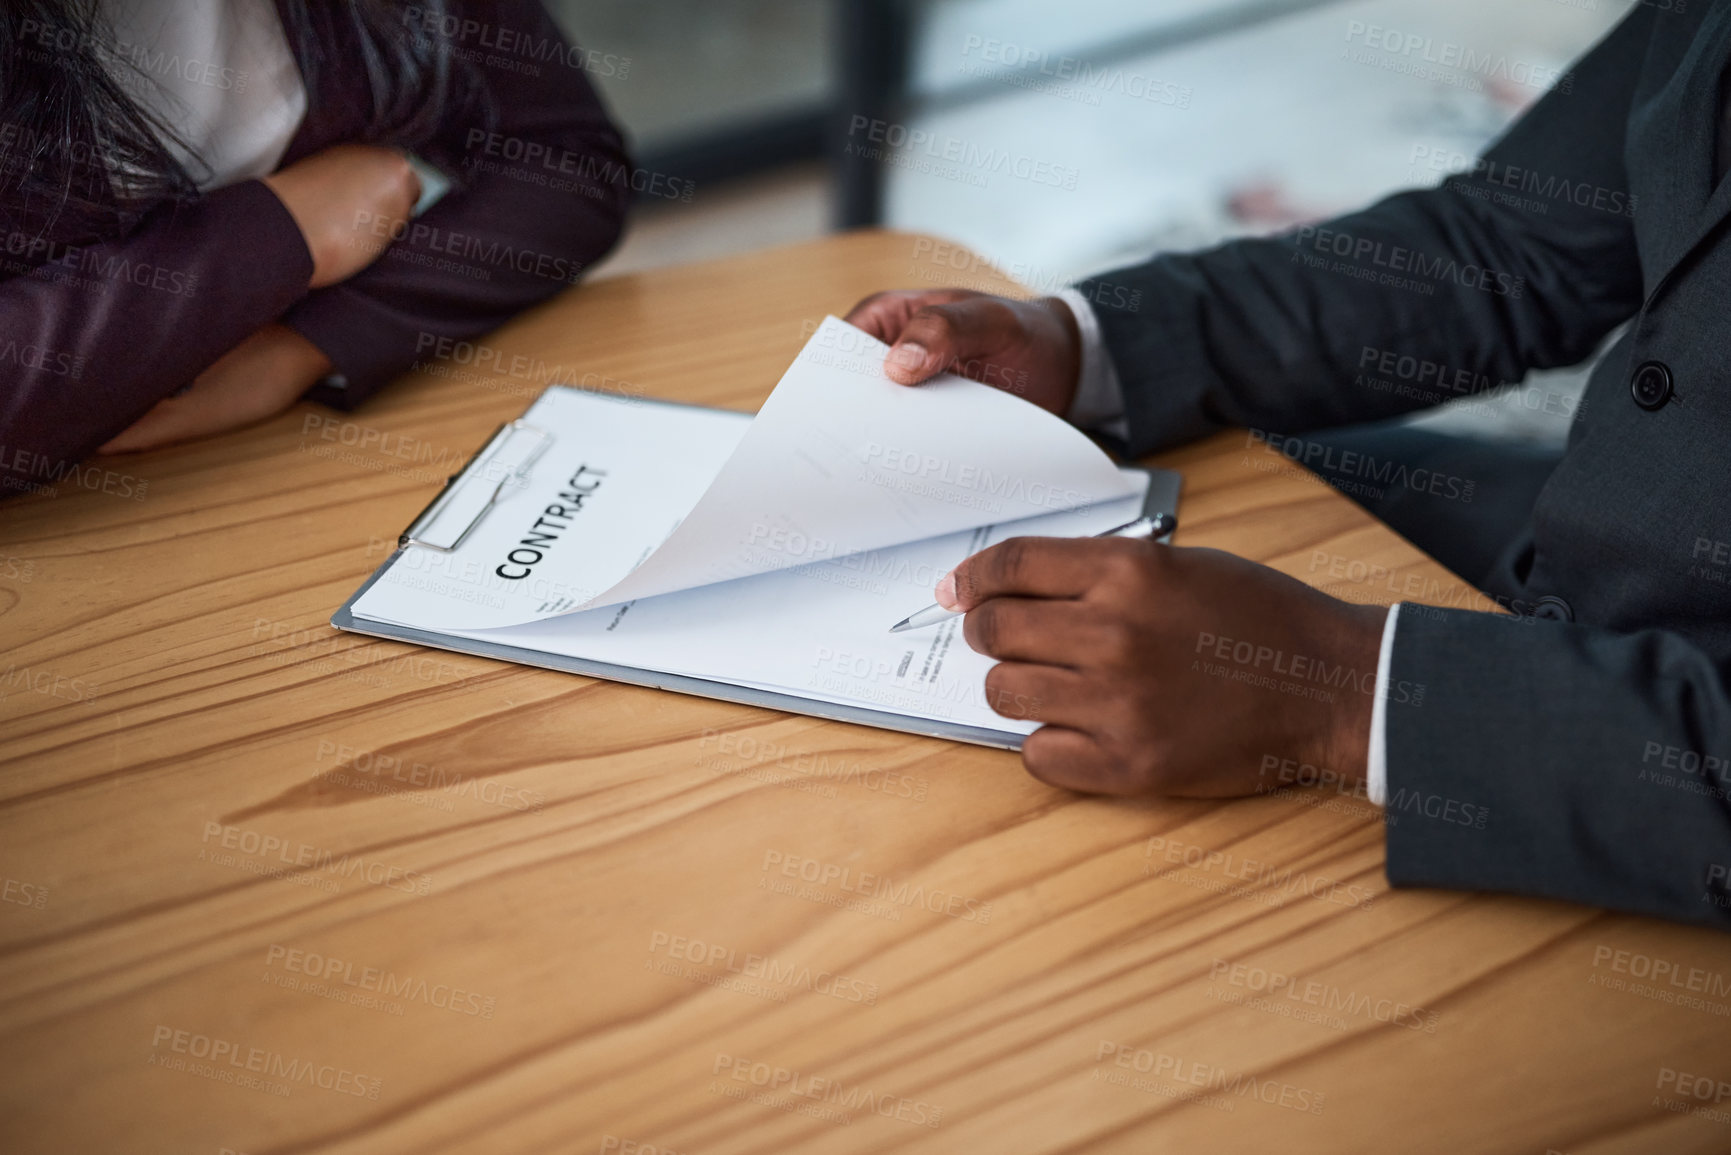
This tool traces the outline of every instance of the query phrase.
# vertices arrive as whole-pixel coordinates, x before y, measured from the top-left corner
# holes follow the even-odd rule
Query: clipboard
[[[448,478],[441,490],[398,537],[399,551],[413,544],[447,553],[456,551],[498,501],[509,485],[519,483],[555,440],[549,431],[519,419],[503,424],[464,469]]]
[[[412,544],[444,552],[454,551],[555,441],[553,433],[520,419],[501,426],[468,464],[450,478],[430,503],[399,535],[397,548],[329,619],[332,626],[343,631],[517,664],[854,724],[1008,750],[1020,750],[1025,734],[943,721],[738,684],[553,653],[355,617],[353,607]],[[1172,471],[1142,467],[1149,476],[1142,514],[1177,514],[1182,476]],[[679,402],[639,400],[632,403],[685,407]],[[752,415],[740,413],[738,418],[748,422]]]

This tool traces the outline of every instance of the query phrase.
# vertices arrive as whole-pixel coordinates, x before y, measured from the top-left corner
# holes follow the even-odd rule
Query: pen
[[[1145,516],[1094,535],[1099,538],[1119,537],[1157,539],[1173,532],[1178,524],[1174,514],[1163,512],[1152,516]],[[891,634],[922,628],[965,612],[946,609],[936,602],[890,627]]]

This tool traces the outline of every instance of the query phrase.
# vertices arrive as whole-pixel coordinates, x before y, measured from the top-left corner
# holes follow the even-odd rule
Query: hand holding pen
[[[1167,536],[1176,529],[1177,521],[1174,514],[1164,512],[1149,516],[1144,516],[1091,536],[1099,538],[1115,537],[1157,539]],[[948,609],[939,603],[934,603],[890,627],[890,632],[899,633],[922,628],[964,613],[959,609]]]

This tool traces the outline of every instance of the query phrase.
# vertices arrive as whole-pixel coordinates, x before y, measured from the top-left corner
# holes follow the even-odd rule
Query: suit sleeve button
[[[1637,405],[1648,411],[1655,411],[1664,407],[1673,396],[1673,381],[1668,367],[1661,361],[1646,361],[1636,368],[1630,379],[1631,394]]]
[[[1533,610],[1533,617],[1541,620],[1569,622],[1573,621],[1572,606],[1564,599],[1554,595],[1547,595],[1538,599]]]

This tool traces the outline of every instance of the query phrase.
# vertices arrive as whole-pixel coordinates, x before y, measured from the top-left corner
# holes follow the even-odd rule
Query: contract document
[[[1038,726],[1038,704],[989,700],[983,680],[992,663],[966,646],[958,617],[928,629],[891,635],[890,625],[930,602],[937,579],[970,554],[1014,535],[1085,536],[1154,512],[1176,512],[1176,475],[1118,467],[1082,433],[1038,407],[1000,390],[947,374],[915,389],[894,384],[881,371],[887,346],[832,316],[820,326],[756,416],[553,386],[484,448],[403,536],[401,546],[332,620],[341,629],[646,685],[1011,748]]]

